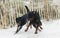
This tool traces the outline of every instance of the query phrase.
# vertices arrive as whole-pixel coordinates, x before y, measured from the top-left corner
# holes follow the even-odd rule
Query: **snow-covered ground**
[[[26,26],[22,27],[24,28],[19,32],[20,33],[14,34],[16,30],[16,27],[11,28],[7,29],[0,29],[0,38],[60,38],[60,19],[56,20],[51,21],[53,20],[48,21],[42,20],[43,26],[42,25],[43,29],[40,33],[38,30],[38,34],[34,34],[35,29],[34,28],[30,29],[26,32],[24,32]]]

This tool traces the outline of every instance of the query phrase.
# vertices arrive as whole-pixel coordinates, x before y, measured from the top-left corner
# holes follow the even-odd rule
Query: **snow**
[[[14,34],[16,30],[16,26],[12,28],[4,29],[0,29],[0,38],[60,38],[60,19],[56,20],[52,20],[48,21],[42,20],[43,26],[42,25],[43,29],[40,33],[40,31],[38,31],[38,34],[34,34],[35,30],[34,28],[30,29],[26,32],[24,32],[24,31],[26,27],[25,25],[20,32],[19,30],[19,33],[15,34]]]

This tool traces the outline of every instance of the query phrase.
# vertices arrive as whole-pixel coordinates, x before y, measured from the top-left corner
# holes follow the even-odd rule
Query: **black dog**
[[[16,18],[17,25],[18,25],[16,33],[20,32],[18,31],[22,29],[20,28],[22,28],[25,23],[26,25],[26,23],[29,19],[30,23],[29,25],[28,25],[26,30],[24,31],[27,31],[30,25],[33,24],[33,25],[36,29],[35,34],[37,34],[38,27],[40,27],[40,29],[42,29],[41,25],[43,24],[41,23],[39,13],[38,15],[37,11],[28,11],[30,10],[26,7],[28,6],[25,6],[27,10],[28,13],[24,15],[21,17]]]

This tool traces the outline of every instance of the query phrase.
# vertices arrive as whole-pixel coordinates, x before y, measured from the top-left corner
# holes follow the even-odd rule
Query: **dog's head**
[[[20,30],[22,29],[24,21],[23,24],[21,18],[22,17],[18,17],[17,19],[16,17],[17,28],[17,32],[16,33]]]

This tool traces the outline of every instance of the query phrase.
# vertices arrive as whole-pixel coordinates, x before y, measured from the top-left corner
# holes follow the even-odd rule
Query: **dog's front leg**
[[[26,33],[29,28],[29,24],[25,30]]]
[[[18,26],[16,31],[15,34],[19,32],[22,28],[22,26]]]

